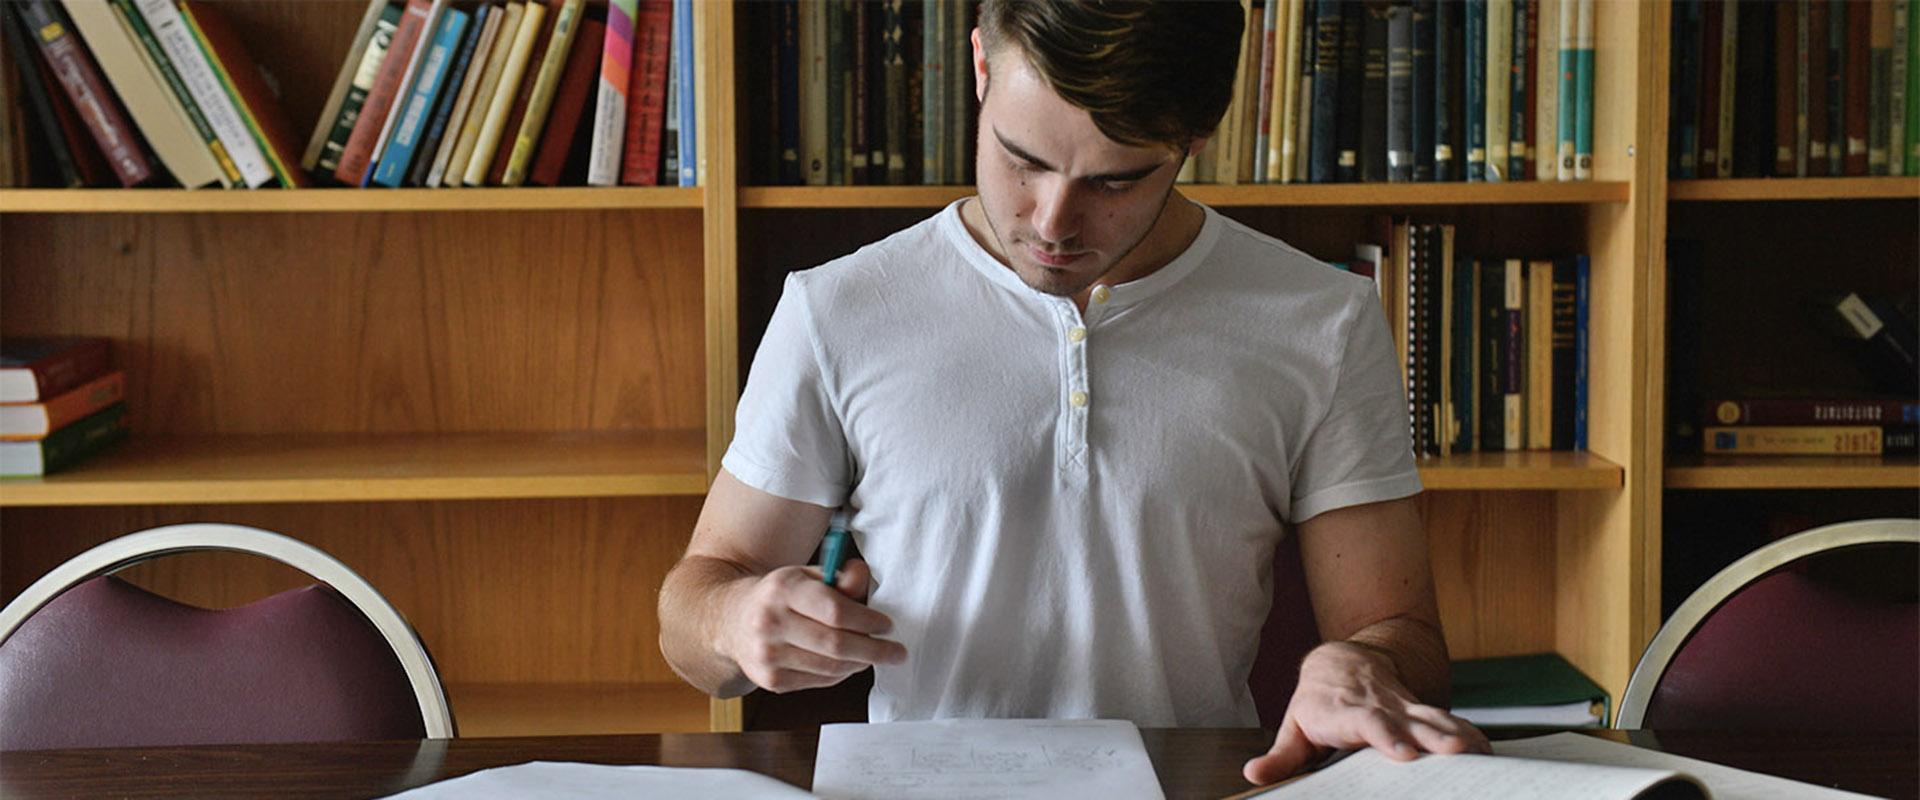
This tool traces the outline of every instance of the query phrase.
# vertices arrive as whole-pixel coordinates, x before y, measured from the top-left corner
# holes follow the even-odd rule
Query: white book
[[[168,171],[185,188],[196,188],[214,183],[227,184],[227,178],[176,97],[145,50],[130,35],[109,5],[98,0],[66,0],[62,3],[115,93],[120,97],[132,119]]]
[[[536,40],[542,29],[547,6],[530,2],[526,6],[510,48],[497,86],[487,108],[473,153],[462,178],[465,185],[476,187],[484,185],[496,150],[500,144],[504,128]]]
[[[439,187],[447,172],[463,128],[482,80],[484,71],[501,31],[503,17],[507,16],[505,7],[496,6],[487,16],[470,59],[469,65],[448,118],[424,185],[428,187]]]
[[[613,186],[618,185],[624,151],[629,84],[638,36],[637,3],[633,0],[612,0],[608,11],[609,17],[603,47],[594,114],[594,125],[589,155],[587,182],[589,186]],[[617,16],[623,16],[629,23],[628,37],[622,42],[613,24]]]
[[[239,169],[247,186],[254,189],[274,180],[275,176],[261,148],[241,118],[237,107],[214,72],[208,58],[187,26],[178,8],[168,0],[134,0],[136,7],[187,87],[190,95]]]
[[[314,170],[334,125],[340,109],[358,71],[364,54],[382,15],[391,0],[369,0],[351,47],[340,68],[301,161],[301,168],[310,171]]]
[[[1511,84],[1514,0],[1488,0],[1486,7],[1487,23],[1485,73],[1485,101],[1484,118],[1486,141],[1485,175],[1488,182],[1515,180],[1510,170]]]
[[[1538,28],[1530,33],[1538,42],[1534,81],[1536,90],[1535,128],[1533,142],[1536,167],[1535,180],[1556,181],[1556,169],[1559,73],[1559,45],[1557,39],[1561,4],[1555,0],[1544,0],[1539,3]]]
[[[525,11],[525,4],[516,0],[507,6],[483,75],[460,131],[459,140],[446,167],[442,185],[449,187],[461,186],[468,166],[475,151],[485,119],[500,78],[503,73],[512,42],[516,39]]]

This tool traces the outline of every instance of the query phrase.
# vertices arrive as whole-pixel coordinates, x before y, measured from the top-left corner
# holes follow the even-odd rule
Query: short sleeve
[[[725,469],[743,483],[773,495],[832,508],[842,505],[849,491],[849,456],[842,424],[834,406],[829,382],[823,370],[816,330],[801,275],[790,275],[751,366],[744,392],[737,408],[735,434],[721,463]]]
[[[1407,402],[1383,311],[1375,295],[1363,288],[1350,294],[1345,345],[1336,369],[1336,384],[1326,413],[1307,435],[1305,447],[1294,469],[1289,520],[1298,523],[1333,509],[1411,496],[1422,490],[1418,472],[1413,462]]]

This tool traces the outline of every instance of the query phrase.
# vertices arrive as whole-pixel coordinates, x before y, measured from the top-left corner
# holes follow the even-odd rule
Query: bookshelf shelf
[[[0,506],[22,506],[312,502],[700,495],[706,488],[704,431],[661,432],[251,435],[237,436],[136,436],[116,450],[50,477],[0,482]]]
[[[710,730],[710,698],[703,693],[679,681],[623,684],[487,683],[449,684],[446,689],[462,737],[570,735],[666,732],[705,732]]]
[[[1688,455],[1670,457],[1664,472],[1665,486],[1670,489],[1823,489],[1890,488],[1920,489],[1920,459],[1912,455],[1873,456],[1718,456]]]
[[[1620,488],[1625,480],[1623,468],[1591,453],[1535,451],[1531,452],[1478,452],[1433,459],[1421,459],[1418,464],[1423,485],[1430,490],[1607,490]]]
[[[1675,201],[1754,201],[1920,199],[1920,177],[1896,177],[1770,178],[1695,180],[1677,180],[1669,183],[1669,198]]]
[[[1293,207],[1578,204],[1625,203],[1631,190],[1627,182],[1579,182],[1557,183],[1521,182],[1502,184],[1473,183],[1233,185],[1187,184],[1178,188],[1192,199],[1213,206]],[[937,208],[974,193],[971,186],[844,186],[825,187],[763,186],[740,189],[741,208],[780,209]]]
[[[704,191],[697,187],[539,187],[531,188],[416,189],[187,190],[178,189],[118,190],[62,189],[0,189],[0,213],[100,214],[105,213],[399,212],[436,211],[660,209],[699,209],[704,201]]]

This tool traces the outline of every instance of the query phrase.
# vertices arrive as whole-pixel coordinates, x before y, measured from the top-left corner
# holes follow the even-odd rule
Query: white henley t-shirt
[[[1096,289],[1083,315],[1069,299],[1034,291],[970,237],[954,203],[929,219],[823,266],[791,275],[752,365],[723,467],[741,481],[770,494],[842,510],[877,583],[868,603],[891,617],[909,656],[902,666],[878,666],[868,711],[872,722],[960,717],[1121,718],[1149,727],[1258,725],[1247,681],[1271,598],[1271,559],[1284,527],[1336,508],[1409,496],[1420,491],[1395,353],[1373,285],[1207,209],[1203,229],[1183,255],[1140,280]]]

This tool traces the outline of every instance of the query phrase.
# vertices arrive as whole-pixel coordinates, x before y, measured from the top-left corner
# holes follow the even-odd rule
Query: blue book
[[[1575,257],[1575,346],[1573,450],[1584,451],[1588,449],[1588,402],[1589,346],[1591,338],[1589,331],[1590,257],[1584,254]]]
[[[780,5],[777,58],[778,62],[778,119],[780,154],[778,183],[785,185],[804,185],[805,177],[800,165],[799,61],[797,45],[800,13],[799,0],[783,0]]]
[[[1485,0],[1468,0],[1464,8],[1465,34],[1464,73],[1464,104],[1463,115],[1466,131],[1465,181],[1487,181],[1486,170],[1487,133],[1485,121],[1486,105],[1486,86],[1485,75],[1487,27],[1487,8]]]
[[[466,76],[490,11],[499,7],[483,3],[475,9],[472,20],[456,54],[442,90],[434,103],[428,131],[417,146],[422,156],[415,159],[405,182],[407,186],[423,186],[434,159],[428,155],[436,153],[445,134],[452,108],[456,103],[460,88]]]
[[[697,185],[696,123],[693,51],[693,0],[674,0],[672,51],[670,56],[678,64],[680,85],[677,97],[680,122],[678,131],[679,185],[686,188]]]
[[[373,183],[389,187],[397,187],[403,184],[413,156],[429,122],[429,112],[444,82],[469,18],[468,13],[448,7],[443,13],[424,61],[405,104],[401,108],[401,117],[395,122],[387,145],[371,179]]]
[[[1436,97],[1435,63],[1436,53],[1436,4],[1431,0],[1415,0],[1412,13],[1413,35],[1413,79],[1412,94],[1413,178],[1414,182],[1426,182],[1434,180],[1434,161]]]
[[[1462,180],[1460,160],[1464,155],[1458,143],[1463,141],[1461,126],[1462,83],[1461,52],[1464,46],[1463,37],[1462,10],[1457,3],[1443,2],[1435,5],[1433,10],[1432,55],[1432,152],[1428,157],[1433,181],[1448,182]]]
[[[1510,81],[1509,147],[1508,180],[1525,180],[1532,174],[1527,167],[1528,143],[1532,133],[1527,118],[1527,93],[1528,79],[1532,72],[1528,57],[1528,46],[1532,38],[1525,2],[1515,2],[1512,14],[1512,34],[1511,57],[1513,65]]]
[[[1342,89],[1340,64],[1342,10],[1340,0],[1320,0],[1314,7],[1312,34],[1315,43],[1309,145],[1309,180],[1314,183],[1337,182],[1338,145],[1337,136],[1338,108]]]

